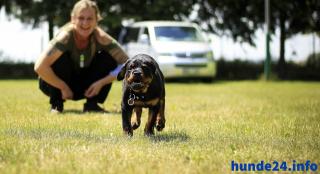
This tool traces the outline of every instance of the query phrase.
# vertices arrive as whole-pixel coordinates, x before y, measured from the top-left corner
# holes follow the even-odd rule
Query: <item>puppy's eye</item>
[[[129,69],[134,69],[135,67],[134,63],[133,65],[132,63],[129,67]]]
[[[150,67],[146,66],[142,66],[143,71],[146,72],[150,72],[150,70],[151,72]]]

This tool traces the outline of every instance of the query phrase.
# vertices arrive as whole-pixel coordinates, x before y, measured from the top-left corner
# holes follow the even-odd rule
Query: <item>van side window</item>
[[[123,38],[123,44],[126,44],[130,42],[137,42],[139,33],[139,28],[126,28],[126,31]]]

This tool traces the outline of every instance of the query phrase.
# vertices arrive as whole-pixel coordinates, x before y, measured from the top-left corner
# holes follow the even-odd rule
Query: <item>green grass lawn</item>
[[[117,173],[136,174],[173,173],[181,174],[188,173],[231,173],[231,161],[242,163],[257,163],[262,160],[271,163],[275,160],[279,162],[286,161],[289,165],[295,163],[304,163],[308,160],[319,165],[317,173],[320,169],[320,83],[312,82],[266,82],[252,81],[230,82],[216,82],[211,84],[191,83],[167,83],[166,88],[166,114],[167,124],[163,132],[158,133],[153,137],[143,137],[143,129],[147,114],[145,110],[142,117],[142,127],[135,131],[133,138],[124,137],[122,133],[120,108],[121,92],[121,83],[114,84],[108,99],[103,105],[111,114],[85,114],[81,113],[84,101],[66,101],[65,106],[65,113],[60,115],[54,115],[49,112],[48,98],[41,93],[37,86],[37,81],[33,80],[20,81],[2,80],[0,84],[0,173]]]

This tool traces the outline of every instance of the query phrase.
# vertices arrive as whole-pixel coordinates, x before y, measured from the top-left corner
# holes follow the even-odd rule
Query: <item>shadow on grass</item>
[[[121,111],[115,110],[107,110],[107,112],[84,112],[81,110],[71,109],[67,109],[69,110],[64,110],[63,113],[63,115],[70,114],[82,115],[93,114],[100,114],[104,115],[113,114],[121,114]]]
[[[175,132],[169,132],[161,134],[161,133],[158,134],[154,136],[149,137],[150,141],[155,142],[174,142],[172,141],[179,142],[185,142],[189,140],[190,138],[190,137],[187,133],[179,131]]]
[[[66,139],[69,140],[73,140],[77,141],[81,140],[87,142],[102,143],[106,143],[110,142],[115,143],[122,143],[132,139],[132,137],[120,136],[117,135],[113,136],[112,133],[106,134],[94,133],[89,130],[81,130],[62,128],[52,127],[44,128],[38,127],[36,128],[32,127],[27,128],[9,128],[3,131],[5,134],[11,137],[18,137],[24,139],[30,138],[38,140],[47,139],[55,140],[53,139],[62,140]],[[180,132],[175,132],[159,133],[155,136],[147,137],[148,140],[152,143],[162,143],[160,142],[169,143],[181,143],[189,141],[190,137],[184,132],[178,131]]]

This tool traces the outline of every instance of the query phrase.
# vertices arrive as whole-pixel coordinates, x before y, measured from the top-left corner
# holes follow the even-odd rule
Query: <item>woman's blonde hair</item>
[[[102,17],[101,17],[99,9],[96,3],[97,2],[95,2],[91,0],[81,0],[77,2],[74,6],[71,12],[71,17],[76,16],[76,14],[80,12],[81,10],[89,7],[94,9],[95,11],[97,21],[103,20],[102,19]]]

